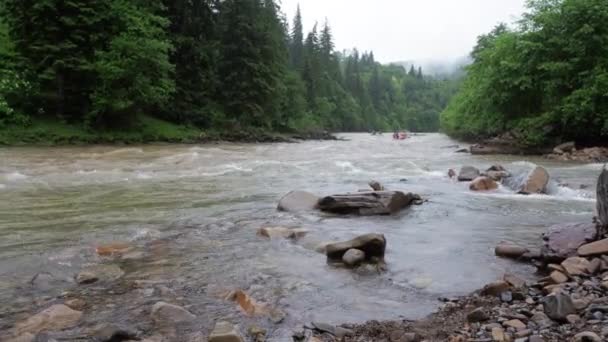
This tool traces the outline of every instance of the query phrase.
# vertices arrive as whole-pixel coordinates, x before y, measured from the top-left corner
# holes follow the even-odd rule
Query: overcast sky
[[[283,12],[287,14],[291,25],[294,14],[299,2],[302,12],[305,30],[309,31],[315,21],[322,23],[327,17],[333,30],[337,50],[356,47],[360,50],[373,50],[377,59],[384,63],[411,60],[421,61],[428,60],[451,61],[468,54],[476,42],[476,37],[491,30],[499,21],[510,23],[519,18],[524,10],[525,0],[281,0]]]

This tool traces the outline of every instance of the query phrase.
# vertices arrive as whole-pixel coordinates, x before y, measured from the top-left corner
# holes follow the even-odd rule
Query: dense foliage
[[[490,33],[480,37],[472,55],[474,62],[468,69],[468,74],[461,89],[441,116],[442,127],[447,133],[466,138],[478,138],[508,133],[526,145],[537,146],[562,141],[574,140],[582,144],[606,143],[608,138],[608,2],[604,0],[532,0],[527,3],[529,9],[516,29],[510,29],[501,24]]]
[[[439,128],[439,114],[455,90],[455,82],[427,77],[413,67],[409,72],[400,66],[377,63],[372,52],[360,53],[356,50],[345,53],[336,53],[330,26],[326,23],[305,35],[299,9],[290,26],[273,0],[4,0],[0,6],[0,126],[29,124],[34,121],[56,121],[84,127],[93,132],[136,127],[143,117],[153,117],[177,124],[205,129],[232,130],[251,128],[274,131],[331,130],[351,131],[401,129],[432,131]]]

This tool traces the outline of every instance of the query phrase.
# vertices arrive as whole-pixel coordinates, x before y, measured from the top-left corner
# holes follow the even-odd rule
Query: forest
[[[458,138],[477,139],[506,135],[526,146],[545,146],[566,141],[575,141],[580,145],[605,145],[608,139],[608,0],[530,0],[528,4],[528,9],[514,29],[502,24],[495,27],[491,32],[480,37],[471,55],[473,62],[467,69],[467,75],[462,86],[441,116],[442,130]]]
[[[321,23],[305,34],[300,9],[289,21],[275,0],[70,0],[4,0],[0,8],[0,131],[4,137],[0,142],[9,143],[13,140],[53,139],[57,135],[77,135],[93,139],[178,140],[185,136],[199,136],[201,132],[237,132],[245,130],[278,132],[395,130],[434,131],[439,130],[439,115],[459,86],[457,80],[427,76],[420,68],[380,64],[371,52],[360,52],[356,49],[337,52],[329,22]]]

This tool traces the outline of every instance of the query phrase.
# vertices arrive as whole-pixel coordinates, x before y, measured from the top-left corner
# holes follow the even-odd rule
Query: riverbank
[[[147,116],[140,116],[130,130],[110,130],[93,132],[81,126],[64,123],[53,120],[32,120],[27,126],[11,125],[0,129],[0,146],[55,146],[78,145],[106,144],[127,145],[151,143],[179,143],[186,144],[220,142],[268,143],[281,142],[293,142],[299,140],[332,140],[336,138],[326,131],[308,131],[287,133],[273,132],[262,129],[249,128],[237,131],[239,132],[224,130],[203,130],[188,126],[178,125],[159,119]]]

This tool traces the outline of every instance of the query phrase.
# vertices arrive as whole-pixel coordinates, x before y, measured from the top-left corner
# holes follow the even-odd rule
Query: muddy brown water
[[[156,328],[146,319],[151,305],[160,300],[182,304],[199,317],[188,329],[206,334],[217,319],[226,319],[245,327],[253,323],[269,329],[270,340],[285,341],[296,327],[311,320],[335,323],[422,317],[437,309],[437,297],[467,294],[507,272],[529,275],[529,267],[493,257],[493,248],[501,239],[535,247],[548,224],[589,220],[593,214],[595,181],[602,165],[558,162],[519,156],[476,156],[454,153],[456,142],[440,134],[422,134],[405,141],[393,141],[390,135],[345,134],[346,141],[309,141],[296,144],[253,144],[110,146],[0,149],[0,330],[7,331],[18,321],[57,301],[68,292],[83,297],[89,302],[82,325],[72,331],[77,335],[100,321],[128,325],[149,334]],[[430,201],[393,217],[329,217],[316,213],[294,214],[277,212],[277,199],[294,188],[323,195],[363,189],[371,178],[382,182],[387,188],[419,193]],[[533,163],[547,167],[553,179],[569,185],[563,188],[552,182],[549,195],[520,196],[505,188],[489,193],[470,193],[467,183],[456,183],[446,178],[447,169],[469,164],[482,168],[498,163],[511,170],[527,169]],[[313,249],[322,242],[344,240],[370,231],[385,234],[388,242],[387,253],[388,271],[381,273],[369,270],[355,272],[326,265],[326,258]],[[256,300],[283,311],[287,317],[277,325],[266,316],[248,317],[222,295],[233,289],[243,289]],[[83,266],[118,263],[127,274],[117,283],[103,283],[77,287],[72,278]],[[297,242],[264,239],[255,235],[258,228],[270,225],[308,228],[311,233]],[[114,241],[128,242],[135,249],[126,260],[99,257],[94,247]]]

